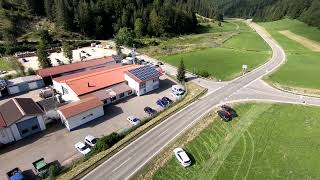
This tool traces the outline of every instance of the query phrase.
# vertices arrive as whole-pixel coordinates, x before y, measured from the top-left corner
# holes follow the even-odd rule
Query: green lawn
[[[307,25],[301,22],[294,20],[284,19],[286,20],[282,20],[274,22],[260,23],[260,25],[264,26],[270,33],[280,44],[285,50],[287,56],[287,60],[286,64],[282,66],[279,70],[272,74],[267,80],[285,87],[287,86],[299,88],[309,89],[314,92],[314,89],[320,89],[320,82],[318,77],[320,77],[320,58],[319,60],[320,54],[319,52],[313,52],[300,44],[294,41],[279,33],[278,31],[285,30],[289,30],[297,34],[316,41],[320,42],[320,30],[316,28]]]
[[[187,168],[183,168],[177,161],[174,156],[162,167],[155,172],[153,179],[219,179],[223,180],[232,179],[320,179],[320,156],[318,155],[320,140],[319,136],[320,132],[320,121],[317,120],[320,115],[320,107],[308,107],[299,105],[279,104],[244,104],[236,106],[239,117],[228,123],[216,119],[187,145],[184,148],[190,156],[193,162],[191,166]]]
[[[206,49],[192,52],[162,57],[162,60],[175,66],[179,65],[181,58],[183,60],[187,69],[191,72],[206,71],[212,76],[217,79],[225,80],[229,80],[241,74],[243,64],[247,64],[251,70],[267,60],[270,55],[267,51],[259,52],[247,51],[234,49],[222,48],[209,48],[211,49]]]
[[[9,61],[8,63],[5,59],[1,58],[0,59],[0,70],[4,70],[9,71],[7,70],[12,70],[11,65],[10,67]]]
[[[240,75],[242,70],[242,64],[248,64],[250,71],[265,62],[270,56],[269,48],[265,42],[260,38],[260,36],[244,23],[240,21],[233,21],[228,22],[236,27],[235,23],[239,25],[239,29],[233,31],[239,34],[234,36],[222,44],[218,47],[212,48],[208,48],[201,50],[194,51],[185,53],[181,53],[167,56],[162,56],[160,59],[166,62],[175,66],[179,65],[181,58],[184,62],[188,71],[193,72],[208,72],[212,78],[223,80],[230,80]]]

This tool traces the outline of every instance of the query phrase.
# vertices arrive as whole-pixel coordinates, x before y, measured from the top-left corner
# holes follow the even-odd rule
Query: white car
[[[91,152],[91,149],[84,144],[85,143],[79,142],[74,145],[77,150],[82,154],[85,155]]]
[[[186,167],[191,165],[191,161],[187,154],[186,153],[182,148],[176,148],[175,150],[174,148],[174,153],[176,157],[183,167]]]
[[[96,139],[95,137],[91,135],[87,135],[84,139],[85,143],[92,147],[96,145],[97,141],[97,137]]]
[[[185,92],[185,91],[184,87],[177,85],[173,85],[172,88],[172,93],[174,93],[176,95],[180,95],[180,96],[184,94]]]
[[[131,124],[135,126],[139,124],[140,124],[141,120],[138,118],[133,116],[129,116],[127,119]]]

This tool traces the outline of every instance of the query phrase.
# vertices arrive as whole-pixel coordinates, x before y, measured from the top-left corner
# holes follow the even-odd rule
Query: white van
[[[180,95],[180,96],[184,94],[185,92],[185,91],[184,87],[183,87],[179,85],[173,85],[172,88],[172,93],[176,95]]]

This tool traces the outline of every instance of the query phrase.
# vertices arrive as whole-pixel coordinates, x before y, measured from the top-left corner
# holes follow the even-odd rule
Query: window
[[[146,84],[145,83],[141,83],[140,86],[140,88],[145,88],[146,86]]]
[[[123,98],[125,96],[124,93],[122,93],[118,96],[121,98]]]
[[[132,90],[130,90],[129,92],[128,90],[128,95],[131,95],[132,94]]]
[[[62,86],[63,95],[64,94],[68,94],[69,93],[67,89],[66,88]]]
[[[93,116],[93,113],[92,113],[88,115],[83,117],[82,119],[85,119],[89,117]]]
[[[117,97],[116,99],[116,96],[115,96],[111,98],[111,102],[116,101]]]
[[[32,126],[32,130],[35,130],[39,128],[36,124],[35,126]]]
[[[28,129],[24,129],[24,131],[23,129],[21,133],[24,134],[28,133],[30,131]]]

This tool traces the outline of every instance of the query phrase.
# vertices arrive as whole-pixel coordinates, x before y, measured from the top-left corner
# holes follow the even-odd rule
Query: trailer
[[[23,180],[25,179],[22,172],[19,168],[15,167],[17,168],[15,168],[10,171],[6,173],[8,178],[8,180]]]

